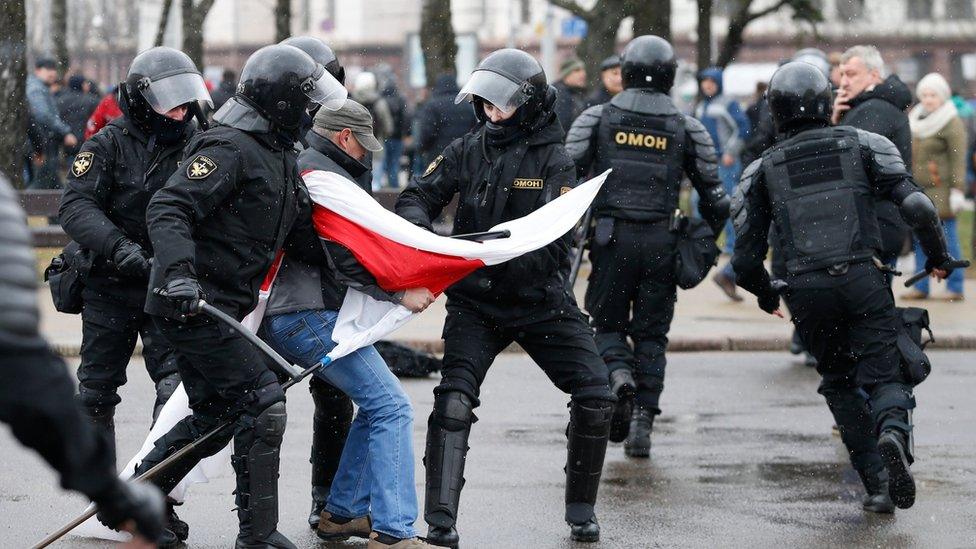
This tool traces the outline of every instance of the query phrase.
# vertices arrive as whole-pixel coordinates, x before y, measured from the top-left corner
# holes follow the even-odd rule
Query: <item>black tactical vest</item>
[[[654,116],[625,110],[608,103],[604,105],[597,136],[598,140],[596,174],[610,168],[614,169],[594,203],[595,216],[607,216],[634,221],[653,222],[667,220],[678,205],[685,144],[684,119],[679,115]]]
[[[881,244],[870,182],[863,166],[857,131],[847,126],[807,131],[773,146],[762,155],[763,171],[771,199],[773,214],[789,273],[796,274],[869,260],[877,253]]]

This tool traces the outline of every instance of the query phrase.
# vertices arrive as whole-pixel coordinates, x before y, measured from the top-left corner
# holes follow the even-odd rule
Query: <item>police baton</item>
[[[273,362],[274,368],[289,379],[281,385],[283,392],[299,383],[319,368],[328,364],[332,361],[327,357],[320,362],[306,369],[302,369],[288,362],[263,341],[230,316],[200,299],[195,308],[201,312],[228,326],[254,345]],[[131,482],[147,482],[202,444],[214,438],[227,429],[231,428],[236,421],[236,416],[223,421],[194,441],[181,448],[148,470],[131,480]],[[96,514],[98,510],[95,505],[91,505],[88,510],[33,546],[33,549],[40,549],[50,545]]]
[[[934,269],[926,269],[915,274],[907,279],[904,283],[904,287],[910,287],[931,274]],[[944,265],[945,267],[953,269],[967,269],[971,264],[969,260],[954,260],[947,261]]]

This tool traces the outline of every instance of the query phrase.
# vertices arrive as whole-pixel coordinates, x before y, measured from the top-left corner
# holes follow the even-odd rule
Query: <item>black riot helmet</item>
[[[512,123],[522,126],[531,125],[545,108],[550,107],[555,99],[555,90],[550,90],[543,67],[534,57],[521,50],[508,48],[494,51],[481,61],[455,99],[455,103],[467,101],[472,103],[478,121],[486,122],[486,116],[481,105],[485,100],[506,113],[518,110],[517,116],[512,118]]]
[[[333,50],[321,39],[309,36],[299,36],[285,39],[280,44],[293,46],[305,52],[315,61],[321,65],[341,84],[345,85],[345,72]]]
[[[796,52],[790,60],[795,61],[805,62],[814,66],[824,74],[829,80],[831,69],[831,65],[828,57],[825,52],[817,48],[805,48]]]
[[[673,85],[677,67],[677,60],[672,46],[668,41],[660,37],[652,35],[643,35],[635,38],[628,43],[621,56],[621,74],[624,89],[637,88],[644,88],[668,94]]]
[[[338,110],[346,100],[347,91],[335,78],[303,51],[293,46],[277,44],[263,47],[250,56],[243,67],[236,93],[214,116],[215,121],[246,131],[268,133],[275,129],[287,134],[296,134],[309,103],[316,103],[330,110]]]
[[[163,142],[173,142],[179,139],[191,117],[198,113],[197,102],[206,102],[212,107],[212,100],[201,75],[191,59],[184,53],[168,47],[154,47],[139,54],[133,59],[125,80],[119,86],[118,97],[120,109],[136,126]],[[167,111],[188,104],[187,114],[181,119],[173,119],[166,116]]]
[[[802,61],[794,61],[785,64],[773,74],[766,93],[769,106],[777,131],[781,132],[800,122],[807,121],[829,123],[831,116],[833,99],[830,82],[817,67]]]

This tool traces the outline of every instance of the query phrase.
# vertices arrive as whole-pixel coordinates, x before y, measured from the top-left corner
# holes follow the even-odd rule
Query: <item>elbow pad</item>
[[[718,236],[730,215],[730,207],[731,201],[728,195],[722,187],[714,187],[702,201],[700,205],[700,212],[708,223],[716,237]]]
[[[900,206],[900,212],[907,223],[911,226],[927,256],[936,261],[949,258],[947,250],[947,241],[938,216],[938,211],[927,195],[917,190],[905,197]]]

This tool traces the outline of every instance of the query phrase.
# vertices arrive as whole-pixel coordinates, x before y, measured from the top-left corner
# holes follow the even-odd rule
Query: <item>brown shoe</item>
[[[918,290],[912,290],[900,296],[902,300],[915,301],[928,299],[929,295],[925,293]]]
[[[345,540],[351,537],[368,538],[371,531],[371,521],[368,516],[355,518],[341,524],[332,520],[332,514],[324,510],[321,514],[317,534],[319,538],[328,541],[340,541]]]
[[[712,281],[719,286],[726,295],[735,302],[739,302],[743,301],[743,297],[738,294],[736,284],[726,275],[723,272],[719,271],[712,277]]]
[[[367,545],[367,549],[449,549],[445,547],[433,545],[426,542],[418,538],[403,539],[393,544],[387,544],[380,542],[377,538],[379,533],[373,532],[369,534],[369,541]]]

